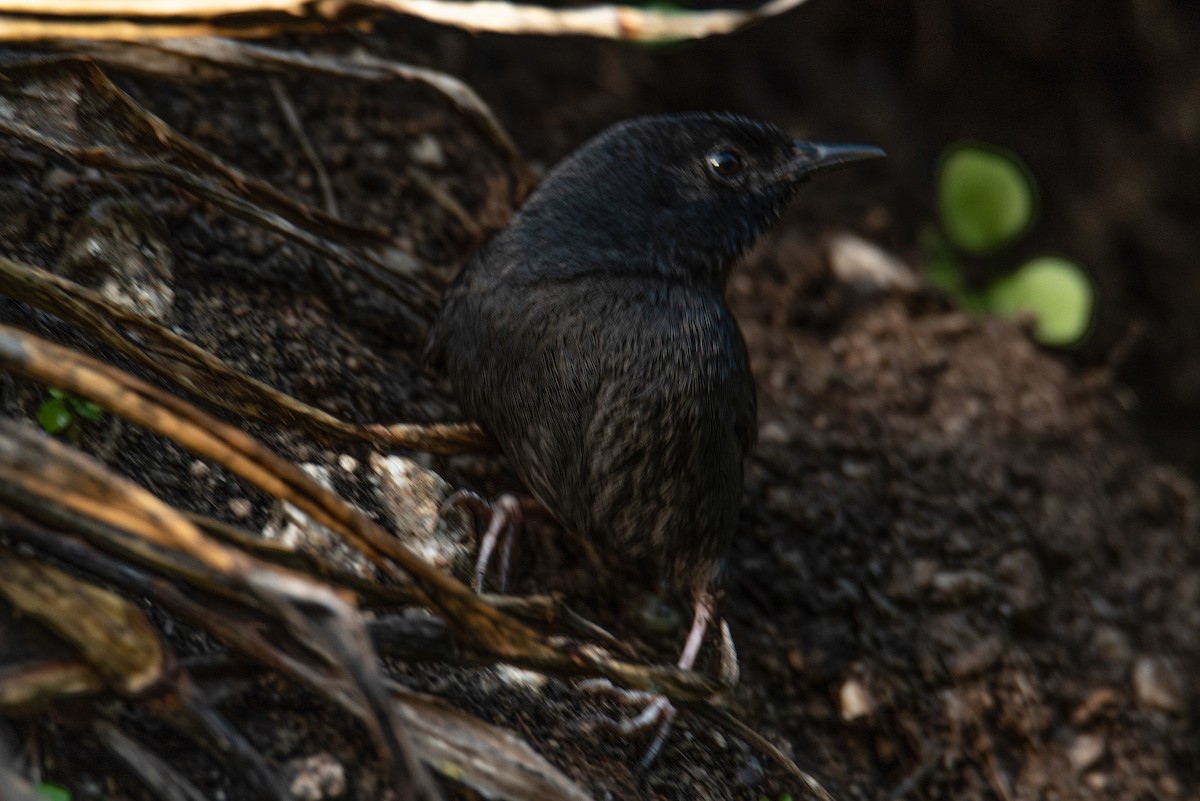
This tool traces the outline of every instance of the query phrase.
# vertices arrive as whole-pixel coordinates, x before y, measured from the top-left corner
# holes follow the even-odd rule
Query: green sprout
[[[1065,259],[1053,256],[1042,256],[1027,262],[1010,275],[1002,277],[989,287],[987,293],[989,308],[997,314],[1010,315],[1032,312],[1037,320],[1036,337],[1042,342],[1052,345],[1069,345],[1081,338],[1086,331],[1090,320],[1093,301],[1093,290],[1090,281],[1079,266]]]
[[[60,786],[48,783],[40,783],[35,789],[37,794],[48,801],[71,801],[71,794],[67,789]]]
[[[1016,240],[1032,224],[1036,205],[1036,187],[1032,176],[1016,156],[1000,150],[978,146],[961,146],[951,149],[942,162],[938,184],[938,205],[943,227],[948,239],[958,248],[965,252],[978,255],[992,252]]]
[[[96,421],[104,414],[104,410],[98,405],[55,388],[48,389],[49,396],[39,407],[37,417],[39,424],[49,434],[69,433],[77,433],[82,421]]]
[[[1036,318],[1035,336],[1041,343],[1063,347],[1078,342],[1087,332],[1094,311],[1094,288],[1083,267],[1059,256],[1039,256],[1022,264],[979,293],[967,287],[961,266],[961,256],[992,255],[1016,243],[1035,222],[1038,193],[1034,176],[1015,154],[985,145],[962,144],[951,147],[942,160],[938,178],[938,208],[942,229],[928,229],[923,236],[927,277],[931,284],[956,298],[966,311],[977,314],[989,313],[1010,316],[1029,313]]]

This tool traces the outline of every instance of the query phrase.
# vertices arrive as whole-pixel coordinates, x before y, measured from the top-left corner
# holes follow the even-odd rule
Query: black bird
[[[713,610],[710,589],[732,538],[743,492],[743,463],[757,435],[755,391],[743,338],[724,300],[725,283],[735,262],[777,218],[800,186],[818,171],[884,155],[877,147],[800,142],[776,127],[730,114],[694,113],[637,118],[614,126],[587,142],[554,168],[504,229],[479,252],[449,287],[430,335],[427,356],[447,372],[463,410],[496,438],[524,484],[561,524],[597,544],[601,550],[695,601],[694,621],[679,665],[691,668]],[[500,523],[485,537],[476,583],[479,587]],[[510,498],[502,508],[517,510]]]

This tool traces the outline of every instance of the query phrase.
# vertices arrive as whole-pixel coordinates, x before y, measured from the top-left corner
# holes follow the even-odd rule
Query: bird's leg
[[[696,597],[693,609],[693,621],[682,652],[677,664],[680,669],[689,670],[693,667],[703,641],[709,623],[713,615],[714,600],[709,592],[701,592]]]
[[[640,766],[644,771],[654,762],[664,745],[677,711],[666,697],[643,691],[619,690],[605,680],[581,683],[581,689],[609,694],[622,703],[646,704],[642,712],[635,716],[614,721],[603,719],[594,720],[589,723],[613,730],[624,736],[629,736],[658,726],[646,754],[640,760]],[[676,666],[683,670],[692,670],[714,611],[714,598],[705,590],[696,596],[692,624]],[[722,620],[722,655],[721,676],[725,678],[736,675],[736,658],[728,628]],[[732,655],[733,669],[727,663]]]
[[[505,592],[514,539],[522,524],[525,511],[536,507],[537,502],[532,499],[523,500],[511,493],[502,494],[490,502],[478,494],[467,490],[459,490],[449,495],[442,505],[443,510],[456,505],[462,505],[469,509],[477,521],[487,516],[488,522],[487,527],[479,540],[479,553],[473,577],[472,586],[476,592],[481,592],[491,557],[497,545],[501,545],[501,560],[499,580],[499,592]]]

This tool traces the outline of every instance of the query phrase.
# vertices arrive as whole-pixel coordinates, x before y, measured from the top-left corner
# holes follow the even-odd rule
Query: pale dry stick
[[[519,35],[586,36],[620,40],[650,42],[698,39],[731,33],[752,23],[784,13],[802,4],[805,0],[771,0],[758,8],[749,10],[718,9],[681,11],[606,4],[568,8],[555,8],[490,0],[373,0],[372,6],[471,31]]]
[[[150,3],[121,0],[59,0],[50,4],[42,0],[0,0],[0,14],[40,15],[44,18],[119,16],[132,25],[141,20],[194,17],[195,21],[173,23],[182,36],[190,24],[198,32],[219,25],[233,28],[232,14],[275,14],[276,33],[298,24],[321,21],[331,25],[350,12],[360,13],[370,10],[408,15],[478,33],[563,36],[576,35],[636,41],[690,40],[731,33],[752,23],[778,15],[802,4],[806,0],[771,0],[758,8],[747,10],[722,9],[679,11],[606,4],[569,8],[555,8],[490,0],[463,2],[452,0],[262,0],[178,0]],[[82,23],[75,35],[92,39],[102,32],[113,38],[121,31],[99,29],[90,32]],[[12,38],[16,31],[9,32],[0,24],[0,38]],[[123,31],[128,38],[141,38],[135,32]],[[26,26],[25,37],[35,31]]]
[[[0,41],[15,42],[47,42],[70,39],[91,39],[127,42],[151,39],[204,37],[211,36],[254,38],[267,38],[277,36],[286,31],[290,33],[317,33],[327,29],[329,25],[314,20],[285,25],[260,23],[253,25],[225,25],[200,22],[149,24],[120,20],[116,21],[64,19],[48,19],[0,14]]]
[[[268,81],[269,86],[283,116],[285,122],[297,140],[305,156],[313,170],[322,196],[325,210],[330,216],[337,217],[339,214],[332,184],[323,164],[305,131],[299,116],[281,80],[273,75]]]

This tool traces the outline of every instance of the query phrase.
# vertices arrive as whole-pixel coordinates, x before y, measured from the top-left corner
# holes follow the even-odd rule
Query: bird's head
[[[550,173],[514,220],[526,247],[536,247],[542,266],[562,275],[563,269],[612,269],[649,272],[722,286],[732,265],[778,217],[797,189],[817,172],[884,155],[882,150],[870,146],[817,144],[797,140],[775,126],[728,114],[690,113],[636,118],[613,126],[580,147]]]

